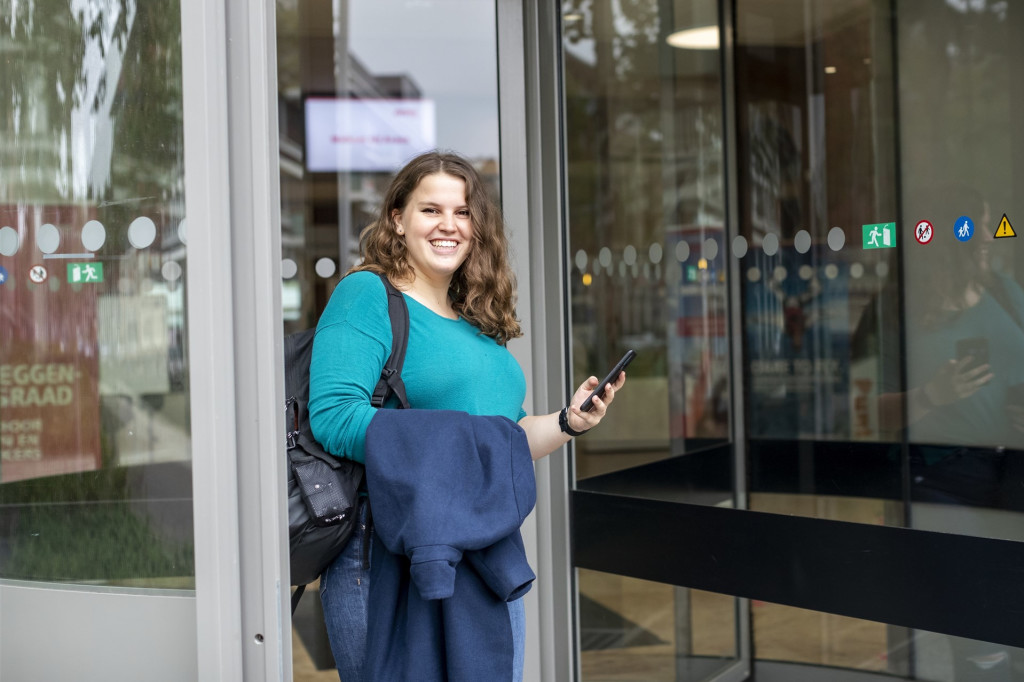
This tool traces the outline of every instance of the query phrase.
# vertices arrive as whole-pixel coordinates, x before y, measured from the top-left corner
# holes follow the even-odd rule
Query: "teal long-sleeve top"
[[[369,401],[391,350],[392,339],[386,291],[377,274],[364,271],[349,274],[339,282],[316,328],[310,371],[309,417],[313,435],[328,452],[364,463],[366,430],[376,410]],[[406,294],[410,323],[408,347],[402,374],[411,408],[456,410],[483,416],[504,416],[516,422],[526,414],[523,408],[526,391],[525,377],[517,361],[506,348],[464,319],[453,320],[438,315]]]

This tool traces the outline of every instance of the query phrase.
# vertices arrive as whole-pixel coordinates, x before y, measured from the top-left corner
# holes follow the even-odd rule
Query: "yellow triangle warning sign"
[[[996,238],[1016,237],[1017,236],[1007,217],[1008,216],[1004,213],[994,236]]]

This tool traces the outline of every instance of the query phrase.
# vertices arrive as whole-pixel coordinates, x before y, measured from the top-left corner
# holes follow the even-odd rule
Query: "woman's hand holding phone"
[[[597,376],[591,376],[579,386],[572,399],[569,407],[568,416],[572,428],[577,431],[586,431],[595,426],[600,422],[614,398],[616,392],[624,385],[626,377],[625,368],[635,358],[636,354],[633,350],[629,350],[602,381],[598,381]]]
[[[593,391],[584,401],[580,406],[581,411],[588,412],[592,409],[594,399],[602,397],[608,384],[616,383],[628,364],[635,358],[636,354],[631,348],[619,361],[602,381],[595,387]]]

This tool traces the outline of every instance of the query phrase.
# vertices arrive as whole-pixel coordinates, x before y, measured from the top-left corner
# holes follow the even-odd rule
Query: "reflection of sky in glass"
[[[437,143],[439,148],[452,149],[472,158],[498,159],[497,62],[496,34],[494,30],[479,30],[496,26],[494,4],[475,0],[436,0],[432,2],[382,2],[378,0],[352,0],[349,4],[349,30],[350,52],[375,75],[407,74],[427,98],[435,100],[437,109]]]

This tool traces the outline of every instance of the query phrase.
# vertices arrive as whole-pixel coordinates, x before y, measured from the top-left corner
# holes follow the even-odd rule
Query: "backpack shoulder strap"
[[[390,395],[396,395],[403,409],[409,407],[404,384],[401,375],[408,343],[409,323],[408,307],[402,293],[398,291],[385,275],[379,275],[387,292],[388,308],[392,329],[392,351],[384,367],[371,399],[371,404],[375,407],[381,407]]]

